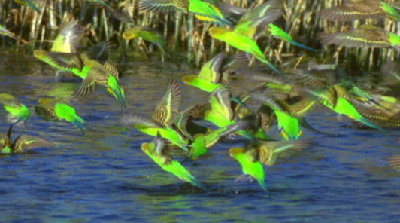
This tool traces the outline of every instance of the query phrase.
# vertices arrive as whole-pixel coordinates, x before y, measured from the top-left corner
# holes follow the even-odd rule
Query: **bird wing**
[[[104,63],[109,57],[109,50],[112,46],[112,44],[111,42],[101,41],[103,42],[99,42],[93,46],[89,48],[88,52],[87,50],[87,55],[90,59],[94,60],[99,61],[102,63]]]
[[[382,29],[370,26],[368,27],[365,26],[351,31],[340,32],[328,34],[321,34],[321,42],[326,45],[334,44],[346,47],[389,47],[390,43],[388,39],[388,34]]]
[[[6,93],[0,93],[0,103],[6,105],[13,105],[17,106],[21,105],[21,104],[18,99],[14,96],[10,94]]]
[[[309,146],[310,142],[309,141],[301,140],[297,140],[297,141],[275,142],[263,142],[259,147],[259,158],[262,163],[269,166],[274,164],[276,159],[282,159],[293,155],[293,154],[302,150]]]
[[[379,1],[373,0],[364,0],[360,1],[354,2],[349,2],[345,4],[330,8],[322,10],[318,14],[324,19],[332,21],[348,21],[357,19],[361,19],[381,17],[385,15],[384,11],[381,8]]]
[[[189,0],[141,0],[139,3],[139,8],[140,10],[157,11],[172,11],[173,9],[177,9],[182,11],[186,13],[188,13],[189,7]]]
[[[329,86],[328,79],[323,77],[319,77],[314,75],[313,74],[302,69],[298,69],[300,70],[297,70],[295,75],[290,75],[289,78],[294,84],[303,86],[304,87],[314,89],[321,89],[326,88]]]
[[[165,94],[161,100],[153,111],[152,118],[156,123],[158,123],[163,126],[166,126],[171,125],[179,111],[180,103],[180,92],[178,83],[174,80],[169,86]]]
[[[223,87],[220,87],[214,91],[211,95],[210,98],[211,110],[220,116],[223,117],[228,120],[233,120],[234,114],[231,105],[231,99],[229,90]]]
[[[17,153],[23,152],[34,149],[42,147],[47,147],[52,145],[52,144],[43,139],[37,137],[25,135],[21,135],[23,136],[20,136],[15,139],[13,147],[14,147],[14,152]]]
[[[205,189],[204,185],[203,185],[193,176],[191,174],[188,170],[177,161],[175,160],[170,160],[170,157],[166,157],[162,155],[157,154],[156,150],[155,145],[154,143],[143,143],[141,146],[142,151],[147,155],[157,164],[164,170],[171,173],[180,179],[200,188]]]
[[[264,27],[266,24],[274,22],[278,17],[282,15],[283,0],[270,0],[263,4],[255,7],[249,10],[245,13],[243,15],[238,22],[235,27],[234,31],[243,35],[245,35],[251,38],[253,37],[257,30],[257,27]]]
[[[46,52],[44,55],[47,61],[44,61],[53,66],[54,66],[59,69],[73,69],[71,68],[81,69],[82,67],[82,63],[79,57],[79,54],[73,53],[64,53],[50,52]]]
[[[52,47],[50,51],[54,52],[65,53],[76,53],[78,46],[80,40],[85,30],[83,26],[81,26],[78,22],[78,20],[73,20],[68,23],[61,26],[63,26],[60,32],[57,36],[53,43]]]
[[[88,75],[82,82],[78,89],[75,91],[75,95],[78,96],[84,96],[92,92],[96,89],[96,83],[95,79],[91,76]]]
[[[239,25],[251,21],[249,22],[256,23],[252,25],[254,25],[258,26],[261,20],[264,24],[273,22],[284,12],[282,11],[283,5],[284,0],[269,0],[267,2],[257,6],[249,10],[245,13],[243,15],[238,22],[237,25]]]
[[[119,78],[119,72],[115,64],[112,63],[108,61],[106,61],[103,65],[103,69],[109,74],[117,78]]]
[[[289,104],[283,100],[278,99],[276,100],[283,109],[293,116],[297,118],[301,118],[302,117],[315,105],[316,101],[313,99],[309,97],[304,97],[306,98],[302,98],[298,101],[292,104]]]
[[[220,53],[219,53],[214,57],[202,66],[201,70],[198,77],[211,82],[215,84],[219,83],[221,79],[221,73],[222,63],[226,55],[226,54],[222,52]]]

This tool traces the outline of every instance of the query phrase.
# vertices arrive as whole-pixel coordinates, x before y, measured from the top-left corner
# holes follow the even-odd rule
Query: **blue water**
[[[25,126],[16,127],[14,135],[26,134],[38,136],[54,143],[55,147],[38,149],[36,153],[0,157],[0,222],[400,222],[400,175],[388,166],[386,158],[394,154],[400,154],[398,136],[400,131],[392,131],[385,133],[368,130],[358,130],[347,127],[348,120],[339,121],[335,114],[321,107],[306,117],[313,126],[323,131],[341,133],[342,137],[326,137],[304,130],[304,138],[312,140],[312,145],[296,156],[266,169],[269,193],[263,192],[255,182],[235,180],[242,174],[239,164],[229,157],[227,150],[231,147],[242,145],[240,141],[218,143],[207,158],[184,164],[199,180],[211,188],[209,193],[203,192],[164,172],[139,150],[142,143],[153,139],[121,123],[120,109],[113,100],[99,91],[91,95],[72,101],[78,112],[87,122],[88,131],[84,137],[69,123],[44,121],[34,114]],[[8,92],[18,97],[23,103],[32,106],[51,89],[74,89],[78,83],[54,83],[54,70],[38,62],[31,62],[30,56],[20,55],[5,58],[2,54],[0,66],[0,92]],[[121,83],[126,88],[130,112],[147,117],[165,90],[170,80],[197,71],[173,64],[163,65],[156,63],[130,62]],[[182,86],[183,98],[182,109],[196,102],[207,101],[207,94],[186,86]],[[5,133],[8,127],[4,122],[6,113],[0,109],[0,131]]]

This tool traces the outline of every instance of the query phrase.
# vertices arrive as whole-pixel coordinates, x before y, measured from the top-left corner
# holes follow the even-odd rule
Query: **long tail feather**
[[[298,42],[294,41],[290,41],[290,44],[303,48],[307,50],[314,51],[312,52],[317,52],[317,53],[321,51],[307,46]]]

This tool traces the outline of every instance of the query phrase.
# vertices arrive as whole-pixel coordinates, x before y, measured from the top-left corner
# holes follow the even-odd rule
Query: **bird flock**
[[[49,50],[37,49],[32,53],[34,57],[56,69],[56,80],[62,80],[64,76],[72,76],[82,80],[80,85],[72,94],[38,99],[34,112],[44,120],[70,122],[85,135],[85,121],[70,104],[71,99],[87,95],[97,89],[114,98],[120,107],[124,123],[147,135],[154,137],[153,141],[141,144],[141,150],[162,169],[203,190],[208,190],[207,186],[200,182],[183,166],[181,161],[204,159],[213,147],[221,141],[239,137],[245,145],[228,149],[227,154],[240,164],[243,174],[251,176],[258,183],[262,190],[267,191],[264,168],[275,164],[278,160],[289,157],[308,147],[312,141],[302,139],[303,128],[328,137],[336,137],[335,133],[323,132],[311,126],[306,120],[307,114],[319,104],[340,115],[348,117],[355,126],[368,128],[384,132],[400,127],[400,107],[397,98],[366,88],[344,75],[339,65],[309,63],[305,66],[300,66],[299,61],[288,68],[276,66],[269,61],[256,40],[264,36],[273,36],[317,56],[321,51],[302,44],[274,23],[282,14],[284,0],[268,0],[249,9],[240,8],[215,0],[142,0],[138,2],[140,10],[153,12],[177,10],[186,13],[193,13],[197,19],[213,25],[207,32],[211,37],[237,49],[236,54],[220,52],[203,65],[198,75],[183,75],[181,80],[172,80],[160,101],[156,104],[150,117],[145,117],[128,112],[129,104],[126,100],[124,88],[119,82],[120,74],[115,64],[108,60],[109,43],[102,42],[84,51],[78,50],[80,40],[86,31],[77,19],[64,24]],[[342,5],[318,11],[320,19],[342,22],[356,20],[374,19],[378,22],[386,19],[400,21],[400,4],[374,0],[352,0]],[[0,138],[1,154],[23,153],[35,148],[51,146],[50,142],[31,136],[20,136],[12,140],[12,129],[30,118],[31,110],[8,93],[0,93],[0,101],[8,115],[7,120],[11,124],[6,134]],[[320,40],[323,45],[333,44],[344,47],[388,47],[399,48],[400,36],[373,25],[363,25],[358,29],[334,33],[323,33]],[[162,35],[149,28],[135,25],[121,35],[126,40],[140,38],[153,44],[161,51],[161,61],[170,59],[171,54]],[[181,110],[180,82],[209,93],[209,101],[194,105]],[[243,93],[233,94],[231,83],[241,75],[258,83]],[[389,61],[384,75],[400,82],[397,64]],[[258,62],[267,65],[261,74],[246,74],[245,69]],[[400,171],[400,155],[393,155],[387,162],[395,169]],[[103,0],[90,0],[113,13],[119,13]],[[9,38],[18,39],[12,32],[0,25],[0,34]],[[35,11],[40,10],[33,1],[26,0],[17,2],[26,5]],[[275,125],[279,131],[280,139],[273,138],[270,134]]]

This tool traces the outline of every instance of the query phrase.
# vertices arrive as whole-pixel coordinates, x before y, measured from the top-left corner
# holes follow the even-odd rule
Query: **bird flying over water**
[[[0,25],[0,35],[7,36],[14,39],[18,39],[16,38],[14,33],[10,31],[6,28],[4,26]]]
[[[166,44],[165,40],[160,34],[153,30],[148,27],[139,26],[135,26],[123,32],[123,38],[127,40],[133,39],[137,37],[139,37],[146,41],[148,41],[154,44],[158,47],[162,54],[163,58],[168,56],[168,54],[166,50]]]
[[[6,135],[0,135],[0,154],[9,154],[22,153],[38,148],[51,146],[52,144],[38,137],[23,135],[19,136],[12,141],[12,137],[11,139],[13,125],[10,125]]]
[[[278,127],[284,140],[295,140],[299,138],[302,134],[300,127],[301,123],[300,119],[308,112],[312,109],[316,102],[316,101],[309,98],[301,98],[296,103],[290,104],[285,101],[281,99],[277,99],[272,96],[262,95],[256,95],[255,97],[271,108],[276,116],[277,120]]]
[[[71,21],[65,24],[63,24],[61,30],[54,41],[50,50],[51,52],[66,53],[76,53],[77,51],[78,45],[81,38],[84,32],[84,27],[81,26],[78,22],[78,20],[71,20]]]
[[[64,120],[73,124],[80,130],[83,135],[85,127],[84,128],[85,121],[76,113],[76,109],[67,104],[66,105],[67,101],[58,99],[42,98],[38,100],[39,104],[35,106],[35,111],[38,116],[45,120],[54,121],[60,121]]]
[[[53,53],[42,50],[34,50],[34,56],[38,59],[46,63],[59,70],[73,73],[84,80],[82,82],[75,95],[83,96],[95,90],[97,85],[103,86],[109,94],[115,98],[120,104],[122,109],[126,108],[125,92],[118,82],[119,72],[113,64],[107,61],[103,64],[89,57],[87,53],[84,52],[79,54]]]
[[[288,142],[257,142],[254,144],[252,144],[245,147],[247,148],[239,147],[229,149],[230,156],[238,161],[242,168],[243,174],[249,175],[255,179],[263,190],[267,192],[267,187],[265,181],[265,174],[264,170],[263,165],[267,166],[271,166],[275,164],[276,160],[289,156],[295,152],[305,148],[310,144],[306,141],[292,141]]]

